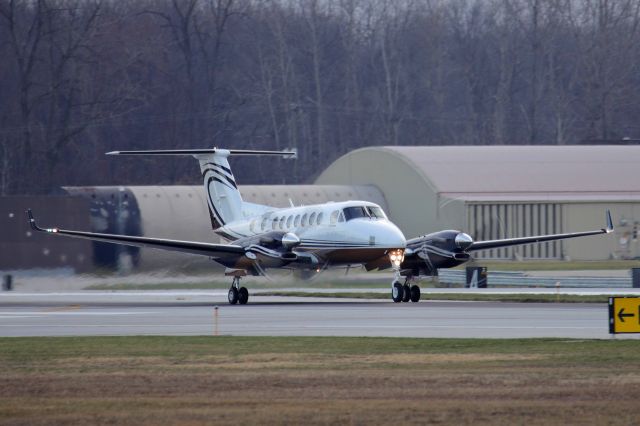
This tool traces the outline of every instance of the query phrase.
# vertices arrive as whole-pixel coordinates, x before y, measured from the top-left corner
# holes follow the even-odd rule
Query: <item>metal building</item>
[[[380,189],[387,201],[390,218],[410,237],[444,229],[458,229],[466,231],[475,239],[482,240],[594,229],[604,226],[605,210],[610,208],[617,228],[614,236],[554,242],[520,247],[489,250],[478,253],[477,258],[506,259],[510,258],[596,260],[613,258],[640,258],[638,230],[640,222],[640,146],[440,146],[436,147],[375,147],[359,149],[343,156],[330,165],[316,180],[316,184],[374,185]]]

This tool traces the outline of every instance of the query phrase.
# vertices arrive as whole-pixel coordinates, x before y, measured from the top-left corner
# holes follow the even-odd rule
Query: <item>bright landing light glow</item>
[[[400,267],[404,259],[404,250],[398,249],[399,250],[394,250],[389,253],[389,257],[394,267]]]

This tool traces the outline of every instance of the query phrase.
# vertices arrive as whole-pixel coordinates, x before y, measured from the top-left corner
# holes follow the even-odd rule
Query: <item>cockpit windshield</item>
[[[381,219],[386,219],[386,215],[385,214],[381,208],[376,206],[368,206],[367,209],[369,213],[372,218]]]
[[[360,218],[381,219],[387,219],[382,209],[376,206],[375,207],[369,206],[356,206],[354,207],[348,207],[343,210],[345,217],[347,221]]]
[[[358,207],[348,207],[343,210],[346,220],[348,221],[359,218],[366,218],[370,217],[365,207],[361,206],[356,206]]]

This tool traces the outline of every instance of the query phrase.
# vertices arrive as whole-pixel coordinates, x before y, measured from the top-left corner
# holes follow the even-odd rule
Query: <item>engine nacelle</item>
[[[290,251],[284,252],[269,249],[263,246],[257,245],[252,245],[247,248],[247,250],[245,254],[246,258],[253,262],[258,262],[263,267],[271,268],[284,266],[297,260],[298,258],[297,254]]]
[[[468,234],[461,232],[455,236],[454,241],[455,245],[460,249],[464,251],[470,247],[473,243],[474,242],[472,238]]]
[[[301,241],[295,234],[290,232],[273,231],[264,234],[242,238],[234,241],[234,244],[246,247],[257,245],[271,250],[282,251],[290,251],[295,247],[299,245]]]
[[[417,250],[425,244],[432,246],[451,252],[461,253],[467,250],[473,243],[473,239],[467,234],[463,232],[455,230],[445,230],[411,239],[407,241],[407,247],[413,249]]]

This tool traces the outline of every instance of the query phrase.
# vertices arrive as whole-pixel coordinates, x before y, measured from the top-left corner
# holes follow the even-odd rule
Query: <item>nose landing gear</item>
[[[228,298],[229,304],[234,305],[238,303],[242,305],[247,304],[249,296],[248,290],[244,287],[240,287],[240,277],[234,277],[230,288],[228,294]]]
[[[402,263],[404,260],[404,250],[399,249],[389,252],[389,259],[394,272],[394,279],[392,282],[392,299],[395,303],[412,301],[417,303],[420,299],[420,289],[418,285],[411,285],[412,276],[408,276],[405,281],[404,285],[400,283],[401,275],[400,271]]]
[[[415,284],[411,285],[411,277],[406,278],[404,285],[400,283],[398,275],[392,283],[392,299],[395,303],[404,302],[419,302],[421,295],[421,291],[419,286]]]

